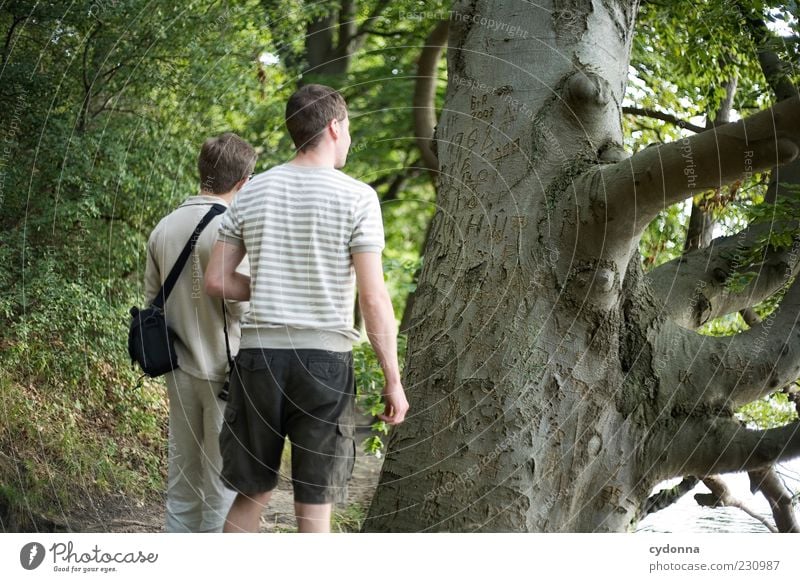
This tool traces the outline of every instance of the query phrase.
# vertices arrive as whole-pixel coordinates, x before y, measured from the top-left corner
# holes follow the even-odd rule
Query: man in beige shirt
[[[228,363],[224,334],[225,318],[221,301],[208,296],[204,289],[204,275],[222,218],[219,214],[205,227],[164,308],[167,323],[176,333],[175,349],[179,368],[166,375],[169,403],[169,447],[166,513],[166,532],[219,532],[235,495],[220,482],[221,461],[218,438],[222,422],[224,403],[218,396],[226,378]],[[255,164],[256,154],[249,144],[234,134],[227,133],[209,139],[203,144],[198,161],[201,184],[199,195],[192,196],[159,222],[149,238],[145,290],[147,302],[153,300],[199,222],[215,203],[229,207],[238,192],[248,180]],[[227,301],[227,323],[231,354],[237,354],[240,340],[239,318],[247,309],[247,302]],[[236,271],[249,276],[249,267],[246,260]]]

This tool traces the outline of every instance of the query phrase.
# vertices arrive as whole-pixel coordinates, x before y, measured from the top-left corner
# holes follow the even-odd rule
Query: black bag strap
[[[218,395],[221,400],[226,401],[229,399],[230,385],[229,387],[230,374],[232,374],[234,367],[234,362],[231,356],[228,329],[227,311],[225,301],[224,299],[221,299],[224,322],[224,332],[227,358],[228,362],[228,373],[225,381]]]
[[[229,372],[233,370],[234,363],[231,355],[229,339],[228,330],[228,325],[226,304],[224,299],[221,299],[224,322],[224,333],[226,349],[227,358],[229,367]]]
[[[204,216],[187,242],[159,292],[158,292],[151,305],[158,308],[163,309],[166,301],[178,280],[179,276],[191,254],[201,233],[214,217],[225,212],[228,209],[224,205],[214,203],[212,207]]]

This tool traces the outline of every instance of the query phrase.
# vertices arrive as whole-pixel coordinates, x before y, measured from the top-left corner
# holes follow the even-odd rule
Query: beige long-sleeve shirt
[[[199,237],[196,245],[165,305],[165,316],[168,324],[177,334],[176,348],[180,369],[195,377],[212,381],[224,381],[228,363],[225,346],[222,300],[208,296],[204,288],[204,276],[223,215],[217,215],[205,228]],[[221,198],[211,195],[197,195],[189,198],[174,211],[162,219],[152,232],[149,238],[145,279],[145,292],[148,305],[154,299],[192,233],[214,203],[228,206]],[[238,352],[241,334],[239,320],[248,309],[248,302],[227,301],[229,339],[232,357]],[[249,259],[245,258],[236,271],[249,275]]]

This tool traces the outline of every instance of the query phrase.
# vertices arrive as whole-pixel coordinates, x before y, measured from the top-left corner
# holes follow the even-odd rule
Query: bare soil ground
[[[162,532],[164,524],[164,499],[145,502],[132,500],[122,497],[112,497],[96,501],[89,501],[68,516],[55,520],[55,531],[123,533],[145,533]],[[335,508],[332,531],[353,531],[359,529],[361,517],[365,514],[376,488],[383,459],[367,455],[358,450],[352,477],[349,484],[347,503]],[[261,517],[261,532],[288,532],[296,530],[291,483],[287,469],[282,471],[278,488]]]

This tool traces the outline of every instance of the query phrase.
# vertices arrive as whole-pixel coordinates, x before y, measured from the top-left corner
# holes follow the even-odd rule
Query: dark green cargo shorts
[[[220,447],[223,460],[222,481],[229,488],[244,494],[269,492],[277,486],[282,452],[286,436],[290,438],[293,489],[295,501],[312,504],[320,504],[345,501],[348,481],[352,473],[355,452],[354,429],[354,411],[355,389],[352,352],[334,352],[312,349],[242,349],[236,359],[230,380],[230,393],[220,437]]]

